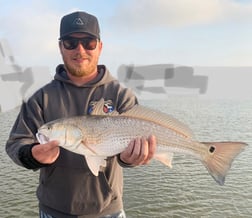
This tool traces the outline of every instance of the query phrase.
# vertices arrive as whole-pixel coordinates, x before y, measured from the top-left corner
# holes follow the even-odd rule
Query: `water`
[[[202,217],[206,218],[211,217],[252,217],[252,137],[252,101],[226,100],[208,100],[204,99],[175,97],[164,101],[142,101],[141,103],[174,115],[175,117],[188,124],[193,130],[198,140],[207,141],[219,141],[226,140],[247,142],[250,146],[242,153],[238,157],[234,162],[230,171],[226,178],[225,186],[218,186],[199,161],[181,155],[174,157],[173,165],[173,169],[169,169],[156,161],[152,161],[150,165],[138,167],[133,169],[124,169],[125,178],[124,193],[124,203],[127,217],[159,218],[176,217]],[[0,188],[0,217],[23,217],[27,218],[32,217],[38,217],[38,213],[37,200],[35,194],[36,188],[38,181],[38,172],[29,171],[15,165],[5,153],[4,144],[18,111],[14,110],[0,115],[0,123],[1,127],[0,139],[0,156],[1,166],[0,177],[1,181]]]

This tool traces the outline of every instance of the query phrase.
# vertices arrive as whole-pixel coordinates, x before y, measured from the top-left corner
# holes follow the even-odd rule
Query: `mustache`
[[[71,57],[74,59],[90,59],[90,56],[86,54],[83,54],[79,53],[74,55]]]

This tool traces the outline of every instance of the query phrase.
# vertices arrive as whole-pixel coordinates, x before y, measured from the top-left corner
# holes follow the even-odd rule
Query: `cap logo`
[[[82,22],[81,18],[76,18],[73,23],[73,24],[80,25],[84,25],[83,20]]]

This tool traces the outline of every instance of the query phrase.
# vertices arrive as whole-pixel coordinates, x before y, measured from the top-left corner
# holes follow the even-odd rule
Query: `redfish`
[[[107,157],[111,157],[120,153],[126,148],[132,139],[143,136],[148,137],[151,135],[155,135],[157,142],[157,150],[153,158],[172,168],[172,162],[173,154],[178,153],[182,153],[191,156],[200,160],[218,184],[224,185],[226,175],[233,161],[238,154],[248,145],[243,142],[200,142],[195,139],[190,128],[178,120],[162,112],[139,105],[135,105],[132,109],[124,113],[107,115],[97,115],[99,112],[95,111],[96,115],[90,115],[59,119],[45,124],[39,128],[36,135],[39,142],[43,144],[49,141],[54,140],[59,141],[59,145],[72,152],[85,156],[89,169],[97,177],[102,167],[106,167],[106,161]],[[101,106],[103,102],[98,102]]]

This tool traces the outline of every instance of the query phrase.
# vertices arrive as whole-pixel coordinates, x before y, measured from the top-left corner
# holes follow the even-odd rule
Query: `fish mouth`
[[[49,142],[49,138],[47,137],[43,134],[38,132],[37,134],[36,132],[36,137],[38,141],[40,144],[44,144]]]

